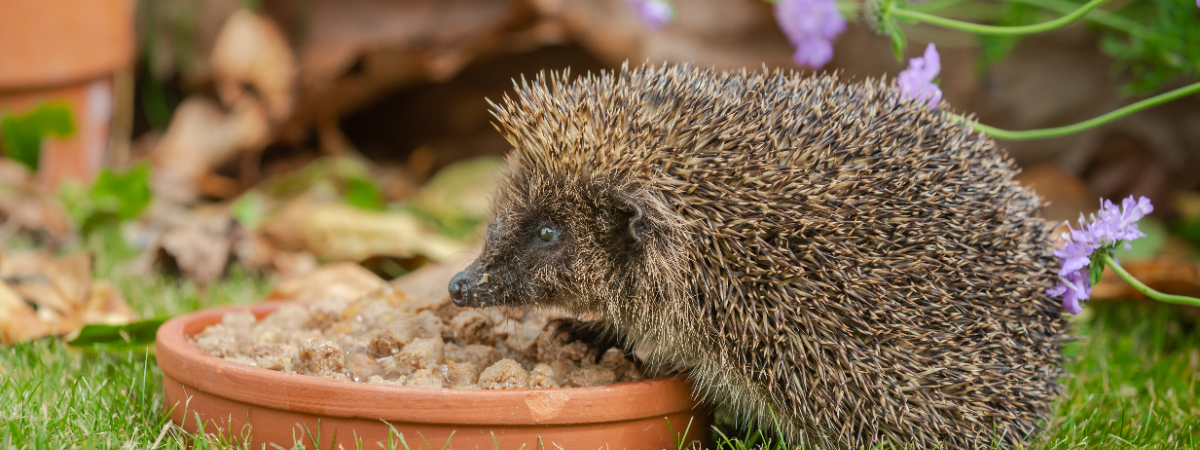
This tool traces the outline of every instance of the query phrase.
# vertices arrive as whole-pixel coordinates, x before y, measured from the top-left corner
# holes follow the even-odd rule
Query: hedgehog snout
[[[450,296],[453,302],[456,306],[463,307],[468,306],[470,302],[468,299],[471,278],[465,270],[455,275],[451,280],[448,287]]]

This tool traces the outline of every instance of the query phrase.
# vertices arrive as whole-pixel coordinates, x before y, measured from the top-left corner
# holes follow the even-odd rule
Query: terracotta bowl
[[[310,436],[321,436],[320,448],[356,448],[356,437],[366,449],[387,442],[391,426],[393,442],[402,434],[409,448],[442,447],[453,432],[449,448],[524,449],[675,449],[678,442],[708,444],[712,414],[691,400],[691,385],[683,377],[670,377],[585,388],[460,391],[456,390],[374,385],[277,372],[234,363],[207,354],[192,346],[186,338],[217,322],[230,310],[247,309],[261,319],[282,304],[267,303],[249,306],[217,308],[184,315],[167,321],[156,334],[157,361],[164,374],[165,406],[174,422],[195,433],[203,422],[206,431],[241,436],[248,428],[253,447],[274,444],[289,449],[295,437],[303,437],[306,444],[312,444]]]

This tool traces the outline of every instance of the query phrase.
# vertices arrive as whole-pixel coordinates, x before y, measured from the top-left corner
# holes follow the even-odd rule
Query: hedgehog
[[[1045,293],[1055,280],[1051,226],[1037,216],[1043,200],[1016,181],[1017,166],[995,142],[917,101],[905,100],[887,79],[842,82],[839,74],[802,75],[785,71],[727,71],[668,64],[621,69],[571,78],[569,71],[514,81],[515,95],[490,104],[496,127],[512,146],[507,172],[500,176],[480,256],[449,282],[450,297],[459,306],[555,307],[583,318],[560,324],[575,339],[614,340],[650,365],[685,371],[693,382],[696,397],[783,437],[790,444],[839,449],[891,445],[942,448],[1013,447],[1029,443],[1051,417],[1051,403],[1061,392],[1062,352],[1067,325],[1062,308]]]

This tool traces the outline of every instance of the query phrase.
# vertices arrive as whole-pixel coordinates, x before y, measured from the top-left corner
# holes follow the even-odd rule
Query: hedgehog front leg
[[[559,344],[566,344],[572,342],[579,341],[597,348],[597,358],[611,348],[622,348],[622,341],[605,322],[600,320],[588,321],[571,318],[559,318],[550,321],[545,328],[546,334],[552,343]]]

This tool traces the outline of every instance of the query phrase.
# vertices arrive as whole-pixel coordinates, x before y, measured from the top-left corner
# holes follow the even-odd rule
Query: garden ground
[[[1081,338],[1067,347],[1069,379],[1064,380],[1069,393],[1055,405],[1055,418],[1033,449],[1099,448],[1112,449],[1200,449],[1200,401],[1198,378],[1200,371],[1200,327],[1176,309],[1156,303],[1119,302],[1088,305],[1083,314],[1074,318],[1076,334]],[[214,437],[195,441],[169,424],[164,415],[161,376],[151,349],[100,352],[70,347],[51,337],[0,348],[0,449],[117,448],[237,448],[225,438]],[[252,302],[266,294],[269,280],[236,271],[206,290],[163,276],[134,276],[123,269],[129,253],[104,244],[91,246],[97,255],[98,277],[115,281],[140,317],[174,315],[218,305]],[[740,449],[763,442],[759,433],[725,428],[726,439],[717,439],[721,448]],[[318,448],[309,437],[295,443],[295,448]],[[363,443],[361,448],[379,448],[378,443]],[[406,448],[395,441],[390,447]]]

